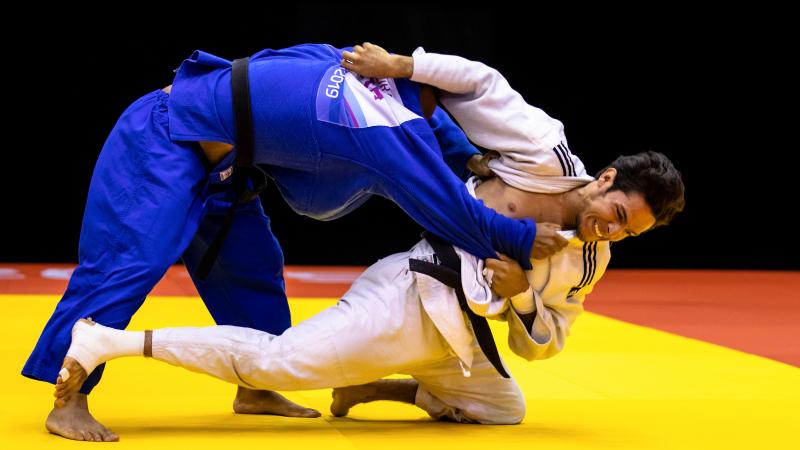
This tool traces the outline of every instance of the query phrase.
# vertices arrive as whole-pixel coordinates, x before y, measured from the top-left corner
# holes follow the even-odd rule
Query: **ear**
[[[602,192],[606,191],[612,186],[618,170],[612,167],[605,170],[597,179],[597,185],[598,189]]]

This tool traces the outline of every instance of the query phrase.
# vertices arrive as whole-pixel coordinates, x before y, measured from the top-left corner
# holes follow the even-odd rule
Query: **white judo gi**
[[[453,290],[426,275],[409,271],[408,259],[432,260],[433,249],[423,240],[408,252],[392,255],[377,262],[361,275],[336,305],[276,336],[252,329],[224,326],[201,329],[191,328],[160,329],[153,332],[152,354],[154,358],[252,389],[283,390],[303,390],[363,384],[395,373],[411,375],[419,382],[415,404],[436,418],[492,424],[519,423],[525,415],[525,399],[515,380],[501,377],[479,348]],[[580,160],[569,152],[561,123],[523,101],[498,72],[484,65],[453,56],[426,54],[421,49],[414,53],[414,79],[451,92],[440,99],[476,144],[500,151],[503,157],[490,163],[493,170],[508,184],[532,192],[561,193],[591,182]],[[570,232],[564,232],[570,244],[551,258],[533,261],[533,270],[527,273],[532,289],[523,295],[533,295],[536,315],[532,328],[527,329],[507,299],[494,298],[482,274],[483,262],[457,248],[462,263],[462,284],[471,309],[478,314],[509,323],[509,346],[514,353],[528,360],[545,359],[562,350],[571,325],[583,309],[583,300],[603,274],[611,257],[608,241],[583,243]],[[467,183],[473,195],[477,182],[474,178]]]

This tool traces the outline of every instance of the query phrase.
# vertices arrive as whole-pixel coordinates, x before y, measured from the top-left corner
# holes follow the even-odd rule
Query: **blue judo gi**
[[[529,254],[536,231],[533,221],[506,218],[471,197],[463,183],[466,161],[477,151],[444,111],[437,110],[429,121],[423,118],[419,101],[420,86],[406,79],[366,79],[340,68],[341,50],[328,45],[302,45],[280,50],[264,50],[251,57],[249,73],[255,141],[255,162],[265,170],[294,211],[321,220],[331,220],[351,212],[374,194],[393,200],[423,227],[480,258],[495,257],[495,251],[505,253],[529,268]],[[235,144],[235,124],[230,86],[231,62],[198,50],[178,68],[170,95],[158,90],[135,101],[122,115],[105,142],[94,170],[81,231],[78,264],[58,305],[21,373],[27,377],[54,383],[70,342],[72,325],[80,318],[89,317],[106,326],[123,329],[171,264],[182,258],[191,275],[220,227],[233,198],[231,183],[235,150],[211,169],[196,141],[217,141]],[[206,281],[192,278],[203,300],[217,324],[249,327],[278,335],[291,325],[283,277],[283,255],[258,198],[237,208],[231,230]],[[88,394],[99,381],[104,368],[102,364],[89,377],[80,391]]]

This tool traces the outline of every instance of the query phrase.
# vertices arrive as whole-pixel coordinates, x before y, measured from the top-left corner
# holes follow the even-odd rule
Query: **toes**
[[[322,416],[318,411],[313,409],[307,408],[302,408],[300,409],[293,409],[283,412],[277,412],[277,414],[282,415],[289,417],[304,418],[314,418]]]
[[[107,431],[103,434],[103,441],[106,442],[115,442],[119,441],[119,436],[113,432],[109,430],[105,430]]]
[[[306,409],[302,417],[309,418],[314,418],[321,417],[321,413],[318,411],[314,409],[309,408],[307,409]]]

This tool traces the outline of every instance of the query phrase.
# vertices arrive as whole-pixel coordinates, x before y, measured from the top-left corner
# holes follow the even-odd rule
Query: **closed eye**
[[[627,224],[627,216],[626,212],[622,206],[618,205],[617,204],[616,210],[617,216],[620,223]],[[627,235],[633,237],[638,236],[638,234],[633,232],[629,230],[625,231]]]

